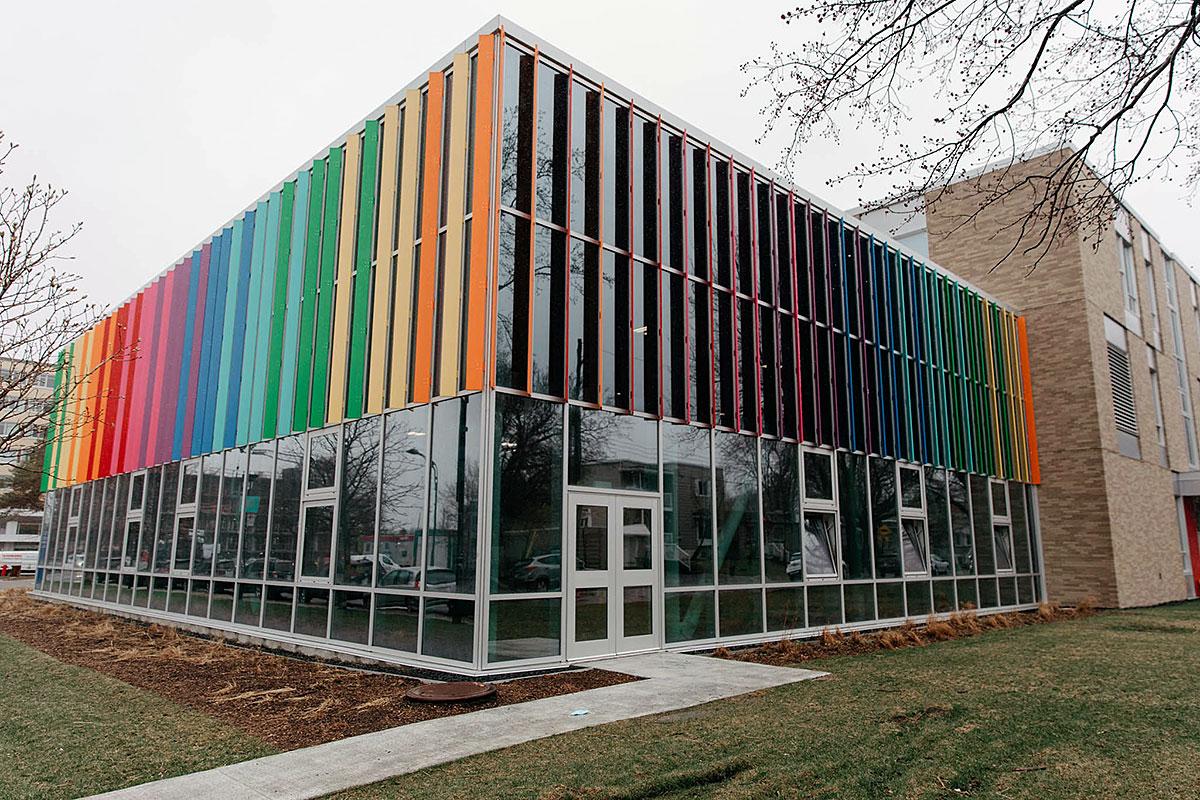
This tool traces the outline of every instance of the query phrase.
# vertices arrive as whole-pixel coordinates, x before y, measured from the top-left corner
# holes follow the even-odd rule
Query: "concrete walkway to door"
[[[700,656],[657,652],[597,661],[591,666],[643,677],[641,681],[435,719],[107,793],[98,797],[126,800],[206,800],[220,798],[270,798],[288,800],[317,797],[481,753],[545,737],[630,718],[677,710],[745,693],[824,676],[824,672],[753,664]],[[588,709],[587,715],[571,716],[576,709]]]

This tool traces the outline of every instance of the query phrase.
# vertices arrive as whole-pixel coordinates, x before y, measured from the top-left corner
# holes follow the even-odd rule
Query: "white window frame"
[[[992,536],[993,558],[996,575],[1006,575],[1015,574],[1016,570],[1013,528],[1011,518],[1011,501],[1008,490],[1008,482],[992,478],[988,480],[988,494],[989,510],[992,522]],[[997,525],[1002,525],[1008,530],[1008,553],[1009,567],[1001,569],[998,564],[998,558],[995,552],[996,530]],[[994,495],[997,485],[1004,491],[1005,512],[1002,516],[995,513]]]
[[[838,487],[836,467],[836,454],[832,451],[811,447],[800,447],[800,470],[802,515],[801,516],[801,550],[804,555],[804,583],[818,583],[841,581],[840,521],[838,510]],[[808,537],[807,520],[809,512],[816,514],[829,514],[833,520],[833,545],[832,549],[833,573],[813,574],[807,554],[806,542]],[[833,499],[817,498],[810,498],[806,493],[806,453],[811,453],[826,458],[830,468],[830,481]]]
[[[930,553],[926,503],[925,502],[925,477],[923,468],[915,464],[896,462],[896,491],[897,501],[901,564],[901,571],[904,578],[930,578]],[[910,570],[904,557],[905,537],[904,520],[919,521],[921,525],[923,570]],[[904,495],[902,485],[902,476],[905,471],[917,473],[919,483],[919,507],[905,506]]]

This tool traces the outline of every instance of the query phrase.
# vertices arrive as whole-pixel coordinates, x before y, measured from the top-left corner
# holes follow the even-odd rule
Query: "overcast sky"
[[[739,65],[766,50],[770,41],[796,35],[778,20],[787,3],[673,3],[645,0],[583,4],[560,2],[276,2],[57,2],[10,3],[0,33],[0,130],[22,147],[9,163],[8,182],[34,173],[70,191],[60,222],[84,221],[84,230],[70,246],[87,291],[100,303],[117,303],[182,255],[499,13],[708,133],[772,167],[778,162],[778,143],[755,144],[762,127],[759,99],[741,97],[747,79]],[[1159,184],[1139,187],[1127,199],[1180,258],[1200,268],[1199,209],[1186,203],[1177,187]],[[794,177],[804,188],[847,209],[861,200],[850,187],[828,187],[826,182],[871,152],[870,132],[852,131],[839,142],[815,143]]]

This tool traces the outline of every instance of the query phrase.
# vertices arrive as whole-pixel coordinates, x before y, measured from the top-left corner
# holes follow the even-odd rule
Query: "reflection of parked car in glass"
[[[930,563],[932,574],[936,576],[942,576],[951,574],[951,565],[948,559],[943,558],[937,554],[930,554]]]
[[[786,567],[786,573],[789,579],[796,580],[802,579],[803,575],[803,556],[802,552],[792,553]]]
[[[561,554],[555,551],[518,562],[513,573],[514,582],[518,585],[534,588],[538,591],[545,591],[560,585],[561,565]]]

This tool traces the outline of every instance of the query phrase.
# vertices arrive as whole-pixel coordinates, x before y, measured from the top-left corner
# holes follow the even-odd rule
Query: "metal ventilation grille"
[[[1109,341],[1107,348],[1114,412],[1115,423],[1118,430],[1133,436],[1138,436],[1136,412],[1128,354],[1118,346]]]

